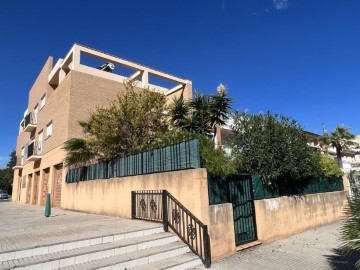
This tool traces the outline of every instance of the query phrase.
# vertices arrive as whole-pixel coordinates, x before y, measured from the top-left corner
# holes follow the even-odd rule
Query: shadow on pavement
[[[343,247],[338,248],[331,250],[333,251],[333,255],[327,255],[325,256],[327,259],[331,267],[335,270],[339,270],[356,269],[356,263],[360,258],[360,252],[358,251],[349,250],[349,249],[343,246]]]

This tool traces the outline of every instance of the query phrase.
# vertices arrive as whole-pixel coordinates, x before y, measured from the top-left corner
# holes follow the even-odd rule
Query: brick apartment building
[[[64,142],[71,138],[82,138],[82,129],[78,124],[79,120],[85,120],[89,116],[89,112],[99,106],[108,104],[108,100],[115,99],[120,91],[124,90],[124,82],[129,80],[135,83],[136,87],[164,93],[170,102],[175,96],[181,96],[185,99],[190,99],[192,95],[192,82],[187,80],[104,53],[75,43],[64,59],[60,59],[53,65],[53,58],[49,57],[39,74],[29,93],[28,105],[20,124],[16,150],[17,158],[17,163],[14,169],[13,191],[12,200],[20,203],[44,205],[47,193],[51,193],[52,205],[56,207],[61,207],[61,189],[65,182],[66,169],[63,165],[65,153],[62,147]]]

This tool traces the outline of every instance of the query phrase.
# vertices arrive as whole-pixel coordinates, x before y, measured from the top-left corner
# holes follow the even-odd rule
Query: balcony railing
[[[24,156],[16,156],[16,163],[14,167],[12,168],[15,169],[21,169],[23,167],[25,158]]]
[[[35,161],[41,159],[42,152],[42,148],[43,142],[39,142],[35,141],[28,146],[27,153],[27,161]]]
[[[24,131],[26,132],[30,132],[37,128],[37,113],[34,113],[30,112],[24,119]]]

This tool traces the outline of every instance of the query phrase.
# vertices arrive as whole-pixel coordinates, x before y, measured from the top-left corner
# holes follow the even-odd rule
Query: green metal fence
[[[305,181],[301,183],[291,182],[287,182],[282,185],[280,185],[273,187],[269,187],[263,184],[259,176],[253,176],[254,198],[259,199],[274,198],[282,196],[301,195],[329,192],[340,191],[344,190],[343,181],[341,177],[327,178],[318,178]]]
[[[121,177],[147,174],[195,168],[200,168],[199,141],[196,139],[191,140],[154,149],[150,151],[143,152],[120,158],[83,167],[75,168],[68,171],[66,178],[66,182],[69,183],[98,179],[105,179],[117,177]]]
[[[254,199],[263,199],[274,198],[282,196],[301,195],[329,192],[340,191],[344,190],[343,182],[341,177],[335,178],[322,178],[309,180],[301,183],[293,182],[286,182],[283,184],[276,186],[268,187],[263,184],[259,176],[253,176],[244,174],[240,176],[243,178],[246,177],[252,179],[254,195]],[[211,204],[218,204],[230,202],[229,193],[229,182],[235,177],[240,177],[238,176],[214,176],[208,175],[209,202]]]

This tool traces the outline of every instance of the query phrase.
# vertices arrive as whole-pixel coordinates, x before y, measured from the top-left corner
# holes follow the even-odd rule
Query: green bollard
[[[51,214],[51,204],[50,195],[48,192],[47,196],[45,210],[45,217],[49,217]]]

